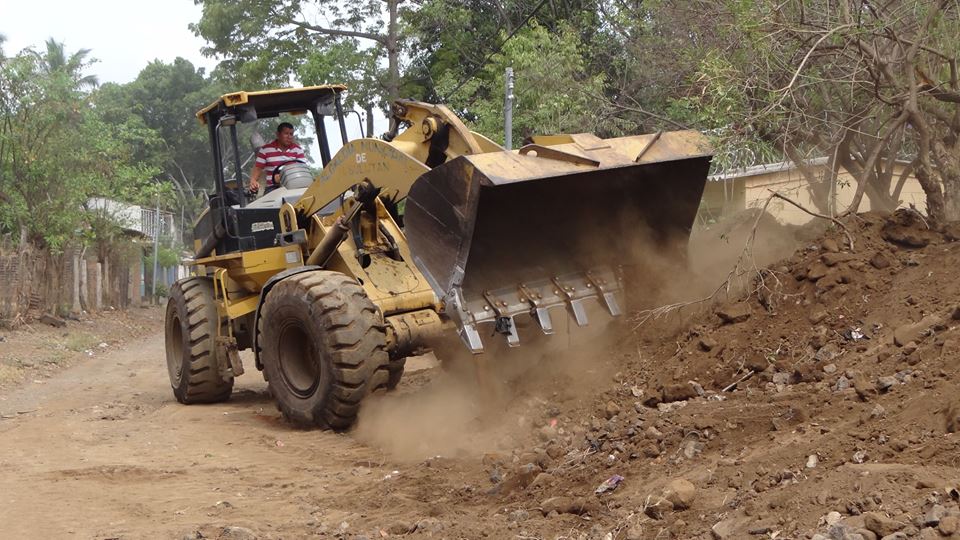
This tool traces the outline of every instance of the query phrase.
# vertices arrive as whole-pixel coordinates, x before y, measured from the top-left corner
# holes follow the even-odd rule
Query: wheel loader
[[[342,100],[345,85],[323,86],[225,94],[195,115],[208,129],[216,192],[195,225],[194,273],[171,286],[165,320],[167,365],[174,396],[184,405],[228,400],[236,377],[245,371],[238,352],[249,349],[284,417],[299,426],[345,429],[355,421],[362,399],[373,391],[397,386],[407,357],[431,351],[466,358],[551,337],[563,318],[573,330],[588,323],[588,306],[614,317],[624,313],[626,292],[643,297],[643,266],[652,256],[682,255],[698,207],[712,154],[707,140],[694,130],[602,139],[589,133],[533,136],[519,150],[507,150],[467,127],[448,107],[402,99],[392,104],[390,130],[380,138],[348,139]],[[273,176],[279,188],[249,203],[244,196],[237,125],[281,115],[304,115],[316,130],[316,150],[323,168],[315,175],[306,163],[294,161],[279,165]],[[331,154],[331,141],[339,136],[340,148]]]

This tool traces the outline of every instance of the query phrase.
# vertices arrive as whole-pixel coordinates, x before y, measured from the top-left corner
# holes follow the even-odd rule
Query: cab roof
[[[202,124],[207,124],[209,120],[215,122],[227,114],[240,115],[254,113],[254,118],[266,118],[275,117],[281,113],[300,113],[332,106],[337,95],[347,89],[346,85],[334,84],[294,88],[277,89],[251,92],[241,91],[225,94],[208,106],[197,112],[196,116]]]

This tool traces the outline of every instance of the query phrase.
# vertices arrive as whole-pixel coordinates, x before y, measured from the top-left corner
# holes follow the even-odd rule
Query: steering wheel
[[[273,189],[280,187],[277,177],[280,172],[282,168],[289,164],[294,163],[300,163],[305,164],[306,162],[302,160],[298,159],[292,159],[284,162],[276,166],[273,170],[270,176],[270,183],[273,187]]]

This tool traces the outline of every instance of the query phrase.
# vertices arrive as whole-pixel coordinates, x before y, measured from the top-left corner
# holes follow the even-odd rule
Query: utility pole
[[[156,301],[156,291],[158,267],[158,255],[160,228],[159,198],[156,205],[155,216],[154,242],[153,259],[154,257],[152,280],[152,290],[151,297],[152,301]]]
[[[512,149],[512,112],[514,97],[514,75],[512,67],[507,67],[505,73],[505,81],[506,85],[505,89],[504,120],[505,147],[508,151]]]

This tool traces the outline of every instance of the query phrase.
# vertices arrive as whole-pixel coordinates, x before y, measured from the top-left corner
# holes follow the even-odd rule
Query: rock
[[[820,258],[827,267],[832,267],[842,262],[846,262],[855,258],[854,254],[846,253],[826,253]]]
[[[807,271],[806,278],[810,281],[814,282],[818,281],[827,275],[830,269],[824,264],[820,262],[816,262],[809,267]]]
[[[552,474],[544,472],[537,475],[531,483],[529,487],[546,487],[552,484],[555,478]]]
[[[825,320],[828,316],[828,312],[822,305],[818,305],[811,308],[808,318],[809,323],[814,325],[819,324]]]
[[[621,412],[620,406],[615,402],[611,400],[606,403],[605,410],[605,415],[608,420],[612,418]]]
[[[805,466],[808,469],[816,468],[819,462],[817,455],[813,454],[808,456]]]
[[[736,303],[726,306],[716,311],[716,315],[725,323],[730,324],[739,323],[745,321],[750,317],[751,313],[749,305],[743,302]]]
[[[251,530],[245,527],[233,526],[226,526],[221,531],[217,538],[220,540],[257,540],[258,536]]]
[[[934,527],[938,525],[940,521],[946,514],[946,509],[943,505],[936,504],[929,509],[924,515],[921,520],[921,525],[925,527]]]
[[[698,395],[695,388],[689,384],[675,384],[665,386],[662,390],[662,402],[667,403],[679,401],[683,401],[697,397]]]
[[[915,342],[919,342],[922,336],[933,326],[941,322],[941,318],[936,315],[928,315],[918,322],[901,325],[894,330],[894,342],[898,347],[902,347],[911,341]]]
[[[876,385],[878,392],[883,393],[887,392],[893,387],[898,384],[897,379],[891,376],[887,376],[878,378]]]
[[[698,346],[701,350],[705,352],[709,352],[715,348],[718,344],[715,340],[709,337],[701,337],[698,342]]]
[[[883,418],[886,414],[885,408],[878,404],[871,410],[870,416],[872,418]]]
[[[834,386],[834,391],[838,392],[842,392],[848,388],[850,388],[851,384],[849,380],[845,376],[841,375],[838,379]]]
[[[840,249],[838,244],[835,240],[830,238],[827,238],[822,241],[821,246],[823,250],[829,253],[837,253]]]
[[[711,535],[717,540],[724,540],[734,538],[735,530],[737,523],[737,519],[730,518],[717,523],[711,528]]]
[[[942,535],[947,536],[955,535],[960,528],[960,518],[956,515],[950,515],[942,518],[938,525],[938,529]]]
[[[836,524],[842,520],[842,516],[839,512],[831,511],[824,517],[824,521],[829,528]]]
[[[571,497],[552,497],[542,502],[540,508],[541,512],[546,515],[552,512],[563,513],[568,513],[568,510],[573,504]]]
[[[521,522],[527,520],[529,517],[529,513],[523,509],[519,509],[509,513],[507,517],[508,522]]]
[[[878,252],[871,258],[870,263],[874,268],[879,269],[884,269],[890,267],[891,263],[887,256],[883,252]]]
[[[827,374],[832,374],[836,372],[837,371],[837,367],[835,364],[831,363],[824,366],[823,367],[823,372]]]
[[[416,527],[416,524],[405,522],[398,522],[391,525],[387,528],[387,532],[391,535],[395,535],[399,536],[408,534],[414,531]]]
[[[514,469],[510,475],[503,481],[490,490],[489,494],[508,494],[515,491],[524,489],[532,483],[535,478],[541,471],[539,467],[531,462]]]
[[[881,235],[884,239],[891,243],[908,248],[919,248],[924,247],[929,244],[935,233],[905,224],[896,223],[891,221],[885,224],[882,230]]]
[[[937,530],[932,528],[921,529],[919,536],[920,540],[940,540],[941,536]]]
[[[960,320],[960,306],[955,306],[952,311],[951,316],[952,320]]]
[[[416,527],[416,531],[420,532],[421,531],[429,534],[438,533],[444,529],[443,523],[434,518],[426,518],[417,522]]]
[[[909,536],[903,532],[897,532],[890,535],[885,536],[880,540],[908,540]]]
[[[876,512],[868,512],[863,515],[865,528],[882,538],[891,535],[905,527],[905,523],[897,521]]]
[[[871,395],[877,390],[867,383],[863,376],[858,376],[853,379],[852,384],[859,398],[864,401],[868,401]]]
[[[681,478],[672,481],[668,484],[664,492],[664,497],[672,504],[674,509],[680,510],[689,509],[696,497],[697,492],[696,487],[688,480]]]
[[[580,515],[588,513],[592,510],[594,505],[591,505],[587,500],[582,498],[574,499],[570,497],[561,496],[547,499],[541,503],[540,509],[544,516],[554,512],[561,514],[573,514]]]
[[[662,497],[654,499],[653,498],[644,506],[644,512],[647,516],[658,520],[662,519],[666,513],[673,511],[673,504],[668,500]]]
[[[792,376],[788,373],[783,372],[773,373],[772,382],[776,385],[780,386],[789,384],[791,377]]]
[[[824,362],[829,361],[836,357],[840,354],[840,349],[835,343],[826,343],[818,350],[814,356],[814,359],[819,362]]]

